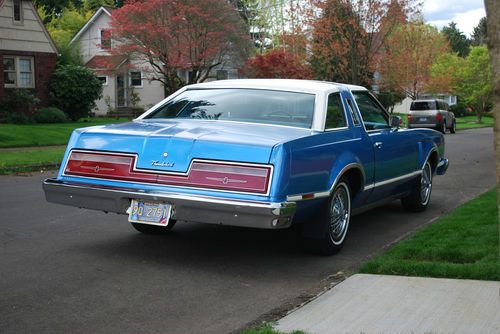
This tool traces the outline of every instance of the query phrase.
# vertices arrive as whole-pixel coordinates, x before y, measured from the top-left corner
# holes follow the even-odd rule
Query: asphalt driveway
[[[0,184],[0,333],[34,332],[39,333],[71,332],[76,333],[221,333],[235,331],[255,320],[290,307],[327,285],[337,272],[351,272],[363,261],[409,233],[495,185],[492,128],[461,131],[454,135],[446,134],[447,156],[451,162],[447,175],[435,179],[430,208],[422,214],[409,214],[396,202],[353,218],[346,246],[338,255],[331,257],[317,257],[301,252],[297,235],[291,231],[265,231],[186,223],[177,224],[171,235],[161,237],[141,235],[130,227],[125,217],[45,203],[40,181],[54,174],[45,173],[28,176],[1,176]]]

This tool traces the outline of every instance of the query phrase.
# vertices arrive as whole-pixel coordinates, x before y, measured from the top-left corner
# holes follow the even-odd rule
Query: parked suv
[[[444,133],[449,129],[451,133],[455,133],[456,129],[456,124],[455,115],[449,110],[449,106],[446,102],[439,100],[416,100],[411,103],[409,115],[408,116],[408,128],[419,128],[423,127],[428,128],[433,128]]]

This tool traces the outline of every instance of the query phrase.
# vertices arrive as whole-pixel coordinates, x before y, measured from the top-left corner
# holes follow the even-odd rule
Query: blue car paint
[[[275,167],[269,196],[235,193],[194,188],[132,183],[99,179],[92,180],[96,185],[113,186],[121,185],[138,190],[165,192],[175,191],[179,193],[237,199],[276,202],[284,202],[289,195],[331,191],[342,170],[349,165],[357,165],[363,174],[362,187],[420,170],[432,150],[436,150],[442,157],[444,143],[443,136],[434,130],[422,129],[384,129],[367,132],[362,125],[355,125],[351,115],[346,113],[348,128],[322,132],[306,129],[245,123],[196,120],[143,120],[113,125],[93,127],[75,130],[70,139],[64,162],[72,148],[139,154],[138,167],[186,173],[192,158],[228,161],[269,164]],[[365,206],[408,188],[409,179],[379,187],[373,187],[359,193],[353,200],[353,208]],[[300,220],[313,213],[318,204],[327,200],[323,199],[298,202],[296,219]],[[165,151],[176,164],[170,168],[151,166],[151,161],[157,160]],[[65,181],[88,182],[85,178],[62,175],[64,164],[57,177]],[[344,103],[348,98],[355,101],[351,93],[344,89],[341,93]],[[382,142],[385,147],[382,151],[374,148],[375,142]],[[355,111],[360,119],[359,111],[354,101]]]

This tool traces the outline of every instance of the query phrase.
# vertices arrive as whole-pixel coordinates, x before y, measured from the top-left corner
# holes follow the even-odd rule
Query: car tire
[[[447,129],[446,124],[446,123],[447,122],[443,121],[440,131],[441,132],[444,134],[445,134]]]
[[[432,179],[433,173],[432,168],[428,160],[423,167],[421,176],[419,180],[413,186],[411,190],[409,195],[401,199],[402,204],[405,209],[412,212],[420,212],[425,211],[430,201],[431,194],[432,190]]]
[[[168,224],[167,226],[150,225],[146,224],[136,223],[131,223],[132,226],[138,231],[145,234],[154,235],[161,235],[168,234],[174,226],[175,225],[177,221],[173,219],[171,219]]]
[[[316,223],[318,227],[317,235],[313,238],[309,237],[304,240],[309,251],[313,253],[326,256],[336,254],[343,246],[347,235],[351,214],[351,192],[347,179],[342,178],[335,187],[333,192],[319,216]]]
[[[456,121],[454,121],[453,120],[452,125],[450,129],[450,133],[455,134],[456,132]]]

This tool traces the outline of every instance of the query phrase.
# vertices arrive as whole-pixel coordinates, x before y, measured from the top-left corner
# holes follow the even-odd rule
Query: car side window
[[[329,95],[328,99],[327,110],[325,125],[325,129],[332,129],[337,128],[346,127],[346,120],[339,93],[334,93]]]
[[[390,127],[389,122],[389,118],[385,111],[381,108],[371,95],[367,92],[353,92],[355,99],[360,111],[366,130],[371,130],[385,128]]]

